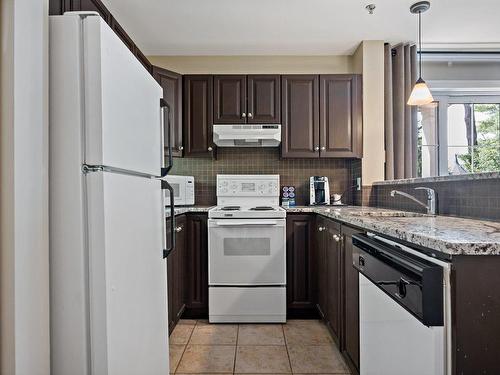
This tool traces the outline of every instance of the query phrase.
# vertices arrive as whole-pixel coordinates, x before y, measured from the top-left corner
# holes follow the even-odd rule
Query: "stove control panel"
[[[279,175],[217,175],[217,196],[221,196],[248,197],[252,196],[271,197],[279,196]]]

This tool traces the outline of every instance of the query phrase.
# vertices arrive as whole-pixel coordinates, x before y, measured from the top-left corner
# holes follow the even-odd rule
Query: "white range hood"
[[[276,147],[280,145],[281,139],[281,124],[254,125],[246,124],[244,125],[213,125],[213,140],[216,145],[220,147]]]

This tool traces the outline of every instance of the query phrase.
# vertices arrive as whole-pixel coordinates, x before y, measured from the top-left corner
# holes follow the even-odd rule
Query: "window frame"
[[[451,104],[500,104],[500,93],[491,94],[491,92],[483,93],[478,92],[473,95],[460,95],[455,92],[451,92],[445,93],[441,92],[438,94],[433,94],[434,102],[437,102],[438,118],[437,128],[438,136],[437,154],[438,176],[448,176],[448,106]],[[472,172],[475,174],[484,172]]]

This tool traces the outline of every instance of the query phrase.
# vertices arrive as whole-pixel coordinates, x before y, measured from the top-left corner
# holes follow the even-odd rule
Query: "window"
[[[497,171],[500,171],[500,96],[478,96],[474,97],[458,96],[439,96],[431,105],[420,107],[418,111],[417,171],[419,177],[425,177],[441,175],[451,175]]]

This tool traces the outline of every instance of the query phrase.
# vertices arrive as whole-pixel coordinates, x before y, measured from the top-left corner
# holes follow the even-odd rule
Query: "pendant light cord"
[[[419,41],[419,78],[422,78],[422,33],[421,14],[423,12],[419,11],[418,14],[418,25],[419,29],[418,33]]]

